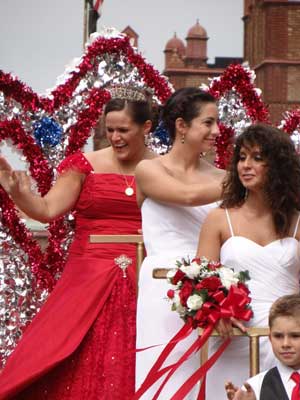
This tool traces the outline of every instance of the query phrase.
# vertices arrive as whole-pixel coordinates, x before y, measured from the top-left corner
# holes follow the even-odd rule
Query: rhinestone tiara
[[[143,102],[148,101],[147,95],[146,94],[143,90],[143,89],[136,86],[130,85],[116,85],[114,86],[108,87],[107,89],[110,93],[112,99],[122,99],[130,101]]]

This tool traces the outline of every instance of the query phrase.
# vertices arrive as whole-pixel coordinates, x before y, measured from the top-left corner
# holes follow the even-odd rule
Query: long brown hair
[[[221,206],[223,208],[239,207],[245,202],[245,189],[238,176],[237,165],[240,159],[240,151],[243,146],[250,148],[254,146],[258,146],[267,165],[267,178],[264,189],[267,200],[272,211],[275,228],[277,234],[282,237],[288,234],[291,222],[294,214],[296,210],[300,210],[300,161],[294,145],[292,141],[288,135],[280,130],[269,125],[261,124],[257,124],[247,127],[244,132],[236,139],[233,155],[227,178],[224,183],[223,188],[223,200]]]

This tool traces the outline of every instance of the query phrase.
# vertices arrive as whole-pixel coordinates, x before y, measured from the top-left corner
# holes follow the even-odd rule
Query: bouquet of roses
[[[248,271],[235,272],[232,268],[227,267],[218,262],[211,261],[204,257],[192,259],[192,261],[185,259],[176,262],[176,268],[170,270],[167,275],[168,282],[172,285],[172,289],[168,289],[167,296],[171,304],[172,310],[176,311],[185,322],[189,321],[192,322],[193,328],[200,327],[205,327],[210,324],[214,324],[220,318],[225,318],[233,316],[239,319],[245,320],[249,320],[252,315],[250,304],[249,290],[245,283],[250,279]]]
[[[250,304],[249,290],[245,282],[250,279],[247,270],[236,273],[233,269],[209,260],[204,257],[192,259],[183,259],[176,262],[176,268],[168,270],[167,280],[173,287],[167,291],[167,296],[172,306],[172,310],[176,311],[185,322],[183,326],[167,344],[149,372],[143,383],[135,395],[133,400],[137,400],[156,382],[164,375],[166,375],[152,399],[157,400],[163,388],[170,378],[184,363],[192,354],[200,350],[208,339],[219,319],[234,317],[241,320],[247,321],[253,316]],[[222,343],[217,351],[185,381],[170,400],[182,400],[199,380],[202,380],[198,399],[205,399],[205,377],[207,372],[220,356],[230,342],[229,338]],[[165,366],[164,364],[176,345],[190,335],[192,331],[199,327],[204,328],[201,334],[186,350],[175,363]]]

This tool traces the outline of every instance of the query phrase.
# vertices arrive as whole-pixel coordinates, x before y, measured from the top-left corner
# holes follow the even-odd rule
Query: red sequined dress
[[[141,216],[134,196],[129,197],[124,194],[125,184],[123,175],[94,173],[91,166],[81,152],[77,152],[62,163],[61,170],[71,167],[77,168],[86,175],[82,190],[75,207],[76,215],[75,237],[71,246],[67,262],[61,278],[40,311],[29,326],[9,359],[0,377],[0,399],[55,400],[130,400],[134,392],[135,329],[136,299],[135,246],[130,244],[89,244],[89,234],[137,234],[141,226]],[[115,259],[124,254],[133,261],[124,273]]]

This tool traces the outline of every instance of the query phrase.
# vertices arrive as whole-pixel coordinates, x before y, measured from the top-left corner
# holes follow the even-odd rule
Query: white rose
[[[237,276],[232,269],[225,267],[223,267],[218,270],[222,284],[224,284],[222,285],[228,289],[229,289],[231,285],[235,285],[237,284],[239,280],[237,277]]]
[[[176,269],[169,269],[166,276],[168,282],[171,283],[172,279],[175,275],[177,271]]]
[[[181,266],[180,269],[189,277],[187,278],[193,279],[199,276],[201,268],[199,264],[195,262],[192,262],[191,265],[185,266]]]
[[[177,308],[181,305],[180,300],[179,294],[176,292],[175,293],[173,299],[172,298],[174,305],[175,303],[176,308]]]
[[[181,304],[179,294],[175,292],[174,298],[172,299],[174,306],[175,304],[176,310],[179,314],[181,316],[183,316],[185,314],[186,310],[186,308]]]
[[[198,294],[194,294],[190,296],[189,297],[187,300],[187,307],[191,310],[197,310],[201,308],[203,304],[203,300],[202,300],[201,296],[197,295]]]

